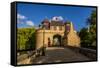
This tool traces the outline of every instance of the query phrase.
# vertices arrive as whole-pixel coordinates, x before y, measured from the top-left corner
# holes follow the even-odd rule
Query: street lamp
[[[43,46],[42,51],[42,55],[45,56],[45,49],[46,51],[45,42],[44,44],[45,40],[45,28],[43,24]]]

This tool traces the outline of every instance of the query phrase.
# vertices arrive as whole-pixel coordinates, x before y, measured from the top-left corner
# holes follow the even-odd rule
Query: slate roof
[[[44,19],[42,22],[43,25],[44,21],[46,23],[50,23],[48,19]]]
[[[64,25],[63,21],[51,21],[50,26],[63,26]]]

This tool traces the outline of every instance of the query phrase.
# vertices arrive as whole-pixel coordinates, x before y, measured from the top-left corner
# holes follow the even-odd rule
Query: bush
[[[96,49],[96,44],[92,44],[96,41],[96,34],[92,33],[93,32],[89,32],[88,33],[87,28],[84,28],[80,31],[79,35],[81,39],[81,47],[89,48],[94,49]]]

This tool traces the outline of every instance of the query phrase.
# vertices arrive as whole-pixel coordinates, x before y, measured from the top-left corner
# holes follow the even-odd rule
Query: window
[[[66,27],[67,31],[70,31],[70,25],[68,23]]]
[[[54,30],[56,30],[56,26],[54,26]]]
[[[62,30],[62,26],[61,27],[60,25],[59,30]]]

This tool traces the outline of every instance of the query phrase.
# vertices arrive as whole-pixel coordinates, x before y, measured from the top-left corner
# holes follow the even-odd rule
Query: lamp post
[[[43,46],[42,51],[42,55],[45,56],[45,49],[46,49],[45,45],[44,41],[45,43],[45,28],[43,24]]]
[[[45,29],[43,24],[43,47],[44,47],[45,35]]]

